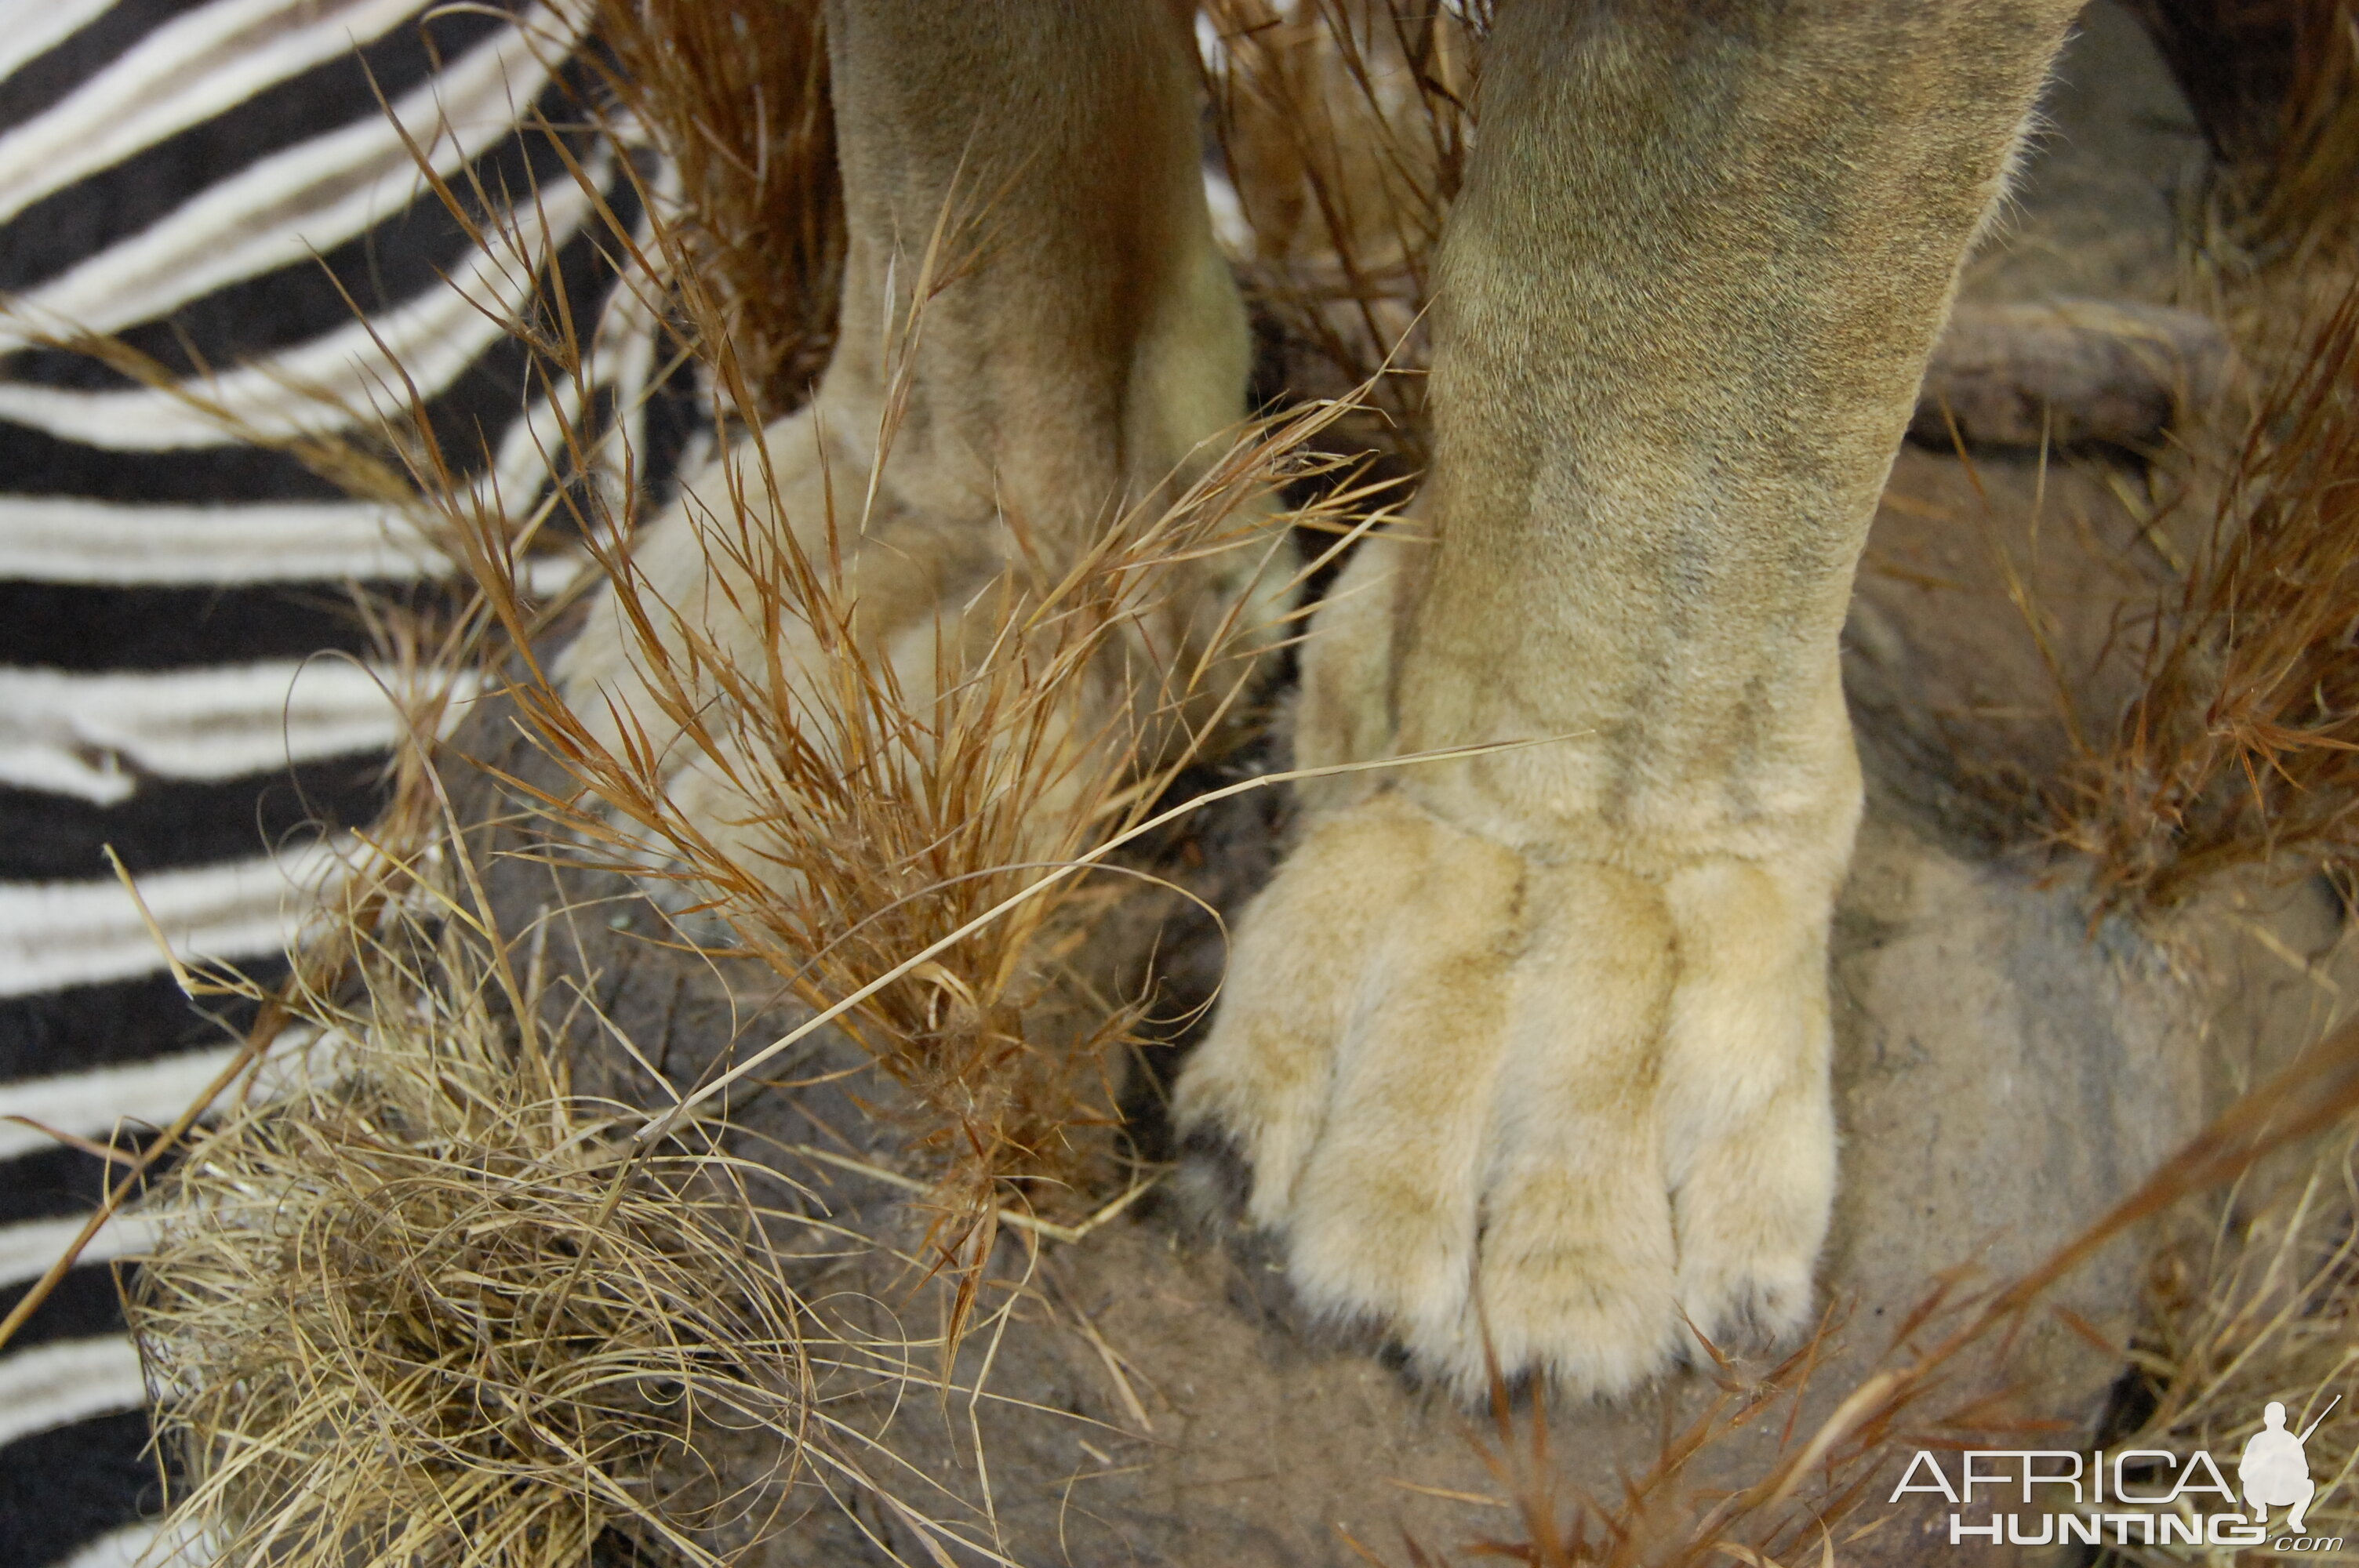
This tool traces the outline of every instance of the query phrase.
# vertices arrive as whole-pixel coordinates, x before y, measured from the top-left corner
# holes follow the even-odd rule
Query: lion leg
[[[1344,574],[1358,596],[1313,627],[1297,752],[1309,761],[1501,746],[1323,792],[1300,847],[1245,919],[1220,1015],[1179,1088],[1181,1117],[1201,1134],[1226,1133],[1254,1165],[1253,1217],[1283,1237],[1298,1289],[1331,1314],[1384,1321],[1428,1370],[1466,1390],[1482,1386],[1485,1332],[1508,1372],[1544,1371],[1578,1392],[1623,1390],[1665,1366],[1689,1338],[1802,1325],[1834,1184],[1825,936],[1862,800],[1836,654],[1854,569],[1965,251],[2001,189],[2029,106],[2074,7],[2064,0],[1833,0],[1684,6],[1523,0],[1502,5],[1484,56],[1482,135],[1442,246],[1434,322],[1435,462],[1419,503],[1429,535]],[[1396,892],[1355,857],[1425,846]],[[1417,1026],[1386,1001],[1406,987]],[[1278,1062],[1286,1093],[1260,1095]]]
[[[723,457],[635,546],[634,564],[658,644],[672,655],[697,641],[758,672],[778,642],[789,686],[821,656],[809,627],[756,612],[788,535],[855,607],[863,645],[891,656],[908,700],[921,706],[935,687],[938,634],[960,646],[959,615],[1015,561],[1053,582],[1123,509],[1152,499],[1212,460],[1202,445],[1243,417],[1250,345],[1244,308],[1211,231],[1199,166],[1198,77],[1183,8],[1126,0],[1013,0],[947,8],[916,0],[833,0],[826,22],[848,232],[838,348],[808,407]],[[568,693],[611,748],[635,724],[658,752],[683,751],[650,688],[648,639],[609,592],[561,666]],[[726,817],[728,791],[708,758],[674,758],[673,799],[699,818]],[[1169,595],[1182,619],[1206,598],[1246,592],[1236,564],[1211,563]]]

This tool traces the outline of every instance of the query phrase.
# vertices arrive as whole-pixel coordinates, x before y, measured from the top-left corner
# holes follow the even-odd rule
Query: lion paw
[[[1382,1326],[1422,1369],[1471,1398],[1488,1384],[1485,1337],[1503,1374],[1546,1374],[1571,1392],[1610,1395],[1636,1386],[1705,1339],[1793,1331],[1810,1314],[1811,1266],[1826,1227],[1835,1171],[1824,961],[1825,901],[1794,896],[1771,871],[1736,859],[1709,859],[1656,879],[1595,862],[1547,860],[1454,827],[1394,790],[1353,804],[1316,825],[1244,918],[1214,1030],[1179,1086],[1182,1129],[1232,1139],[1251,1164],[1250,1220],[1281,1238],[1294,1288],[1321,1315]]]

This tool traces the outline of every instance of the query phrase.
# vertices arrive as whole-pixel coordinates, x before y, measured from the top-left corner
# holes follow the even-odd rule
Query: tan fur
[[[1244,306],[1211,232],[1199,175],[1197,83],[1185,22],[1169,6],[1023,5],[979,6],[948,26],[940,8],[912,0],[845,0],[826,15],[849,230],[839,345],[809,406],[762,432],[784,519],[810,559],[826,562],[833,523],[862,638],[888,653],[919,710],[935,680],[937,640],[989,635],[991,613],[962,613],[1026,548],[1051,576],[1124,509],[1169,494],[1217,455],[1204,445],[1241,418],[1250,347]],[[767,511],[756,455],[743,448],[700,479],[635,548],[644,600],[679,616],[750,670],[766,659],[745,563],[731,559],[734,488]],[[637,667],[641,657],[616,600],[604,595],[560,667],[568,691],[611,750],[622,736],[610,702],[663,743],[673,741]],[[1250,557],[1234,553],[1204,564],[1153,632],[1167,663],[1181,663],[1225,601],[1253,589]],[[689,757],[669,787],[674,801],[727,838],[746,811],[707,758]],[[788,626],[786,670],[817,663],[809,630]],[[880,438],[892,443],[869,505]],[[897,374],[906,398],[887,418]]]
[[[1610,1394],[1651,1376],[1692,1342],[1801,1324],[1834,1184],[1824,938],[1860,808],[1860,785],[1837,669],[1837,637],[1864,535],[1968,245],[1997,197],[2027,111],[2072,9],[2061,0],[1503,0],[1484,63],[1480,144],[1444,242],[1435,329],[1436,461],[1419,503],[1424,536],[1372,540],[1346,572],[1306,652],[1297,750],[1308,765],[1505,742],[1548,742],[1313,785],[1300,844],[1242,922],[1219,1017],[1179,1087],[1183,1124],[1234,1141],[1253,1165],[1252,1221],[1282,1236],[1292,1280],[1315,1307],[1383,1326],[1429,1371],[1470,1391],[1483,1380],[1485,1327],[1505,1368]],[[908,445],[887,466],[888,518],[855,568],[876,574],[877,633],[922,623],[994,562],[976,524],[1005,507],[1049,540],[1074,540],[1241,410],[1242,318],[1210,242],[1194,168],[1182,30],[1131,4],[1015,0],[955,11],[863,0],[830,13],[853,231],[844,344],[818,399],[844,487],[882,393],[874,345],[890,313],[885,258],[917,247],[959,177],[995,199],[992,243],[928,328]],[[798,478],[786,509],[799,528],[810,503],[810,416],[767,437]],[[694,595],[685,527],[667,523],[650,568]],[[571,667],[581,682],[614,681],[618,661],[594,631]]]

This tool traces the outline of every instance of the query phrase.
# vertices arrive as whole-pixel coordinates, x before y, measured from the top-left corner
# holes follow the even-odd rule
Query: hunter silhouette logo
[[[2308,1534],[2303,1517],[2316,1492],[2310,1475],[2304,1444],[2342,1398],[2338,1396],[2299,1436],[2286,1430],[2286,1410],[2282,1402],[2271,1401],[2265,1407],[2263,1430],[2249,1438],[2237,1463],[2238,1481],[2255,1523],[2266,1523],[2269,1507],[2289,1508],[2287,1529],[2295,1535]]]
[[[2273,1400],[2265,1409],[2263,1428],[2247,1440],[2235,1462],[2235,1488],[2209,1452],[2153,1449],[1918,1451],[1887,1501],[1897,1504],[1912,1494],[1937,1495],[1951,1505],[1946,1530],[1950,1544],[2237,1547],[2270,1546],[2278,1553],[2340,1553],[2344,1538],[2310,1535],[2305,1519],[2321,1489],[2310,1476],[2305,1444],[2341,1401],[2339,1395],[2298,1433],[2288,1429],[2286,1405]],[[2267,1528],[2271,1509],[2288,1510],[2280,1531]]]

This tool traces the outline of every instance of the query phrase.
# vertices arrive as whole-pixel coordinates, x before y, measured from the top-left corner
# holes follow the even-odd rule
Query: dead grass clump
[[[2262,403],[2225,468],[2208,535],[2178,597],[2153,618],[2141,686],[2111,746],[2086,758],[2064,796],[2059,838],[2094,859],[2099,896],[2111,904],[2169,905],[2211,871],[2286,856],[2346,869],[2359,849],[2359,287],[2345,289]]]
[[[857,1384],[907,1376],[906,1346],[875,1346],[836,1329],[796,1292],[765,1225],[809,1238],[817,1255],[846,1246],[776,1171],[726,1152],[718,1124],[689,1115],[659,1143],[633,1140],[644,1115],[576,1095],[566,1065],[570,1033],[603,1027],[579,988],[549,979],[549,931],[510,943],[486,914],[464,843],[453,835],[382,859],[339,929],[354,959],[327,985],[299,984],[277,1000],[317,1041],[283,1093],[241,1093],[146,1202],[160,1238],[132,1286],[129,1318],[147,1361],[160,1444],[178,1464],[173,1533],[201,1541],[223,1561],[420,1568],[440,1563],[549,1568],[620,1558],[719,1564],[783,1527],[799,1487],[870,1509],[913,1540],[959,1541],[956,1532],[898,1499],[889,1454],[830,1411],[829,1378],[850,1368]],[[733,1443],[776,1455],[775,1465],[731,1467],[718,1454]]]
[[[399,1564],[467,1561],[522,1567],[582,1563],[607,1534],[708,1561],[693,1539],[741,1519],[750,1501],[696,1464],[698,1428],[755,1422],[791,1429],[801,1418],[808,1380],[794,1295],[747,1245],[750,1218],[722,1160],[673,1151],[636,1158],[625,1138],[571,1101],[561,1060],[501,1024],[462,943],[422,943],[412,973],[372,976],[337,1076],[309,1084],[291,1099],[248,1108],[206,1136],[150,1203],[163,1237],[135,1287],[132,1315],[158,1394],[158,1430],[191,1488],[179,1503],[229,1560]]]
[[[1112,1058],[1138,1016],[1135,1002],[1095,998],[1061,967],[1089,907],[1075,874],[1142,824],[1178,766],[1200,754],[1245,695],[1253,663],[1239,649],[1268,641],[1239,605],[1201,633],[1184,633],[1172,601],[1205,558],[1236,551],[1265,557],[1283,538],[1270,524],[1273,492],[1314,466],[1297,454],[1337,411],[1319,409],[1251,432],[1169,503],[1135,508],[1056,574],[1036,574],[1022,555],[940,638],[924,691],[863,637],[832,530],[826,560],[813,560],[783,528],[766,461],[732,466],[732,483],[770,488],[767,497],[735,490],[705,528],[770,658],[747,668],[703,626],[659,599],[621,552],[603,556],[645,689],[679,743],[651,738],[647,716],[614,711],[623,736],[614,745],[533,665],[509,687],[535,743],[578,789],[571,795],[512,781],[551,822],[615,868],[672,884],[688,913],[717,918],[815,1011],[853,1036],[904,1092],[909,1152],[933,1176],[938,1243],[946,1257],[981,1258],[999,1204],[1056,1207],[1099,1175],[1115,1111]],[[734,807],[718,826],[682,810],[674,785],[687,765],[723,783]],[[756,1071],[800,1031],[699,1088],[708,1096]]]

